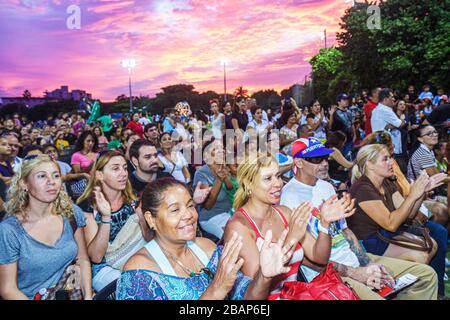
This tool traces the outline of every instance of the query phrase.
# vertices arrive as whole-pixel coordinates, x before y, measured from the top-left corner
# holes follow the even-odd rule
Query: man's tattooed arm
[[[344,235],[348,242],[350,246],[350,249],[354,252],[358,259],[361,267],[365,267],[366,266],[370,263],[370,259],[367,255],[365,250],[360,245],[358,240],[352,231],[348,228],[347,228],[343,230]]]
[[[340,263],[333,262],[333,268],[338,272],[341,277],[351,277],[351,270],[354,269],[343,264],[338,264]]]

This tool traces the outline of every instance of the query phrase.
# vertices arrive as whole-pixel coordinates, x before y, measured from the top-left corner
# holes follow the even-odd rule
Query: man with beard
[[[323,203],[331,197],[337,197],[332,185],[325,181],[328,177],[328,157],[334,150],[326,148],[319,140],[312,138],[295,140],[292,149],[292,155],[294,159],[295,176],[282,189],[280,204],[292,209],[297,208],[302,202],[310,202],[312,206],[311,216],[308,225],[308,230],[316,240],[320,232],[329,234],[332,239],[331,255],[329,259],[333,264],[335,269],[340,275],[343,281],[349,283],[362,300],[380,300],[384,298],[372,289],[378,290],[387,286],[394,287],[394,279],[408,273],[417,276],[420,280],[401,292],[394,298],[405,300],[422,300],[437,299],[437,277],[433,269],[426,265],[367,253],[360,245],[358,240],[348,226],[345,218],[332,223],[326,228],[321,225],[319,212]],[[311,263],[307,268],[304,264],[301,268],[306,279],[310,282],[318,275],[322,268]],[[345,211],[349,210],[347,217],[353,215],[354,199]],[[345,193],[340,200],[336,199],[335,201],[347,201],[351,197]]]
[[[155,123],[150,123],[146,125],[144,129],[144,135],[146,136],[147,140],[151,142],[157,149],[160,149],[159,135],[160,136],[157,124]]]
[[[134,141],[130,148],[129,153],[130,159],[136,169],[130,176],[130,181],[134,190],[137,195],[140,195],[148,183],[163,177],[171,177],[171,175],[160,170],[156,147],[149,141],[145,139],[139,139]]]

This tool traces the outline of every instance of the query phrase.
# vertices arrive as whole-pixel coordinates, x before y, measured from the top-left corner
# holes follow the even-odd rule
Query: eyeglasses
[[[430,137],[434,135],[438,135],[438,133],[435,129],[434,131],[429,132],[422,135],[421,136],[421,137],[428,136]]]
[[[328,161],[328,155],[324,156],[318,157],[309,157],[301,158],[307,161],[308,162],[315,164],[319,164],[323,162],[324,160]]]

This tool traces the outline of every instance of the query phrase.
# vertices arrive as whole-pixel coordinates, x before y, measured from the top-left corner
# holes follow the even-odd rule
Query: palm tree
[[[30,99],[32,97],[31,93],[27,88],[23,93],[23,98],[28,99]]]
[[[244,97],[248,97],[248,90],[244,89],[243,86],[239,86],[241,87],[236,88],[234,92],[234,96],[236,97],[240,96]]]

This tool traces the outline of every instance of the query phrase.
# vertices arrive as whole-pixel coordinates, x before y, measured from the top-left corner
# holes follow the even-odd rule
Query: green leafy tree
[[[336,93],[343,91],[350,93],[358,91],[364,88],[373,88],[380,85],[387,86],[404,91],[409,83],[420,88],[424,83],[429,82],[434,86],[441,86],[448,90],[450,86],[450,80],[448,76],[450,68],[450,7],[450,1],[430,0],[426,1],[418,0],[388,0],[379,2],[381,22],[381,28],[368,28],[367,23],[371,13],[366,11],[374,2],[357,3],[346,11],[340,24],[342,32],[337,33],[338,48],[322,49],[310,62],[313,68],[313,83],[315,95],[322,100],[330,100]]]
[[[257,103],[264,108],[269,108],[277,106],[281,104],[281,97],[276,91],[272,89],[267,89],[269,90],[261,90],[256,92],[251,95],[251,99],[252,98],[256,99]]]
[[[343,62],[343,54],[339,49],[332,47],[334,48],[324,48],[320,49],[319,53],[313,57],[310,61],[312,68],[312,75],[314,92],[315,96],[319,98],[320,102],[325,105],[329,105],[334,102],[334,98],[339,90],[345,91],[349,88],[349,84],[345,79],[341,79],[345,71],[341,71]],[[340,77],[337,76],[340,71],[341,73]],[[351,76],[347,72],[346,76]]]

